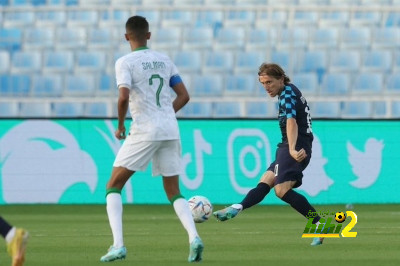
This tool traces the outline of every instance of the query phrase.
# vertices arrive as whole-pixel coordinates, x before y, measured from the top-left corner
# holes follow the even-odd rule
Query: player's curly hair
[[[125,26],[126,30],[126,33],[130,35],[134,40],[142,41],[147,39],[147,37],[149,30],[149,24],[145,17],[139,16],[131,16],[127,21]]]
[[[284,84],[286,84],[290,83],[290,79],[287,75],[286,77],[285,71],[277,64],[271,63],[263,63],[259,68],[259,70],[258,75],[260,76],[267,75],[276,79],[284,78]]]

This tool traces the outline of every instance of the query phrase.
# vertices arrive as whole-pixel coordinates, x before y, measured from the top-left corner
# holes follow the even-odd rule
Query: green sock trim
[[[115,188],[111,187],[113,188],[108,188],[106,191],[106,198],[108,194],[113,193],[117,193],[121,194],[121,189]]]
[[[175,200],[179,199],[180,198],[185,198],[180,194],[173,196],[170,200],[171,204],[173,204]]]

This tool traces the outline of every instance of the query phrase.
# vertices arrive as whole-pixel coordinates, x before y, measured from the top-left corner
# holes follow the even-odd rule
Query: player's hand
[[[123,128],[118,128],[115,132],[115,137],[120,140],[124,139],[126,138],[126,134],[125,131],[126,131],[125,127],[121,127]]]
[[[300,151],[292,150],[290,150],[290,155],[298,162],[300,162],[304,160],[307,156],[307,155],[306,151],[302,148]]]

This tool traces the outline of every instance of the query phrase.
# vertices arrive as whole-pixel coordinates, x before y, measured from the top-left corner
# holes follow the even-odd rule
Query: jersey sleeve
[[[121,58],[117,60],[115,66],[116,78],[117,88],[124,87],[131,89],[132,79],[130,71],[128,66],[125,61]]]
[[[285,89],[284,96],[281,101],[283,102],[281,103],[285,110],[286,116],[287,119],[292,118],[296,118],[296,95],[295,93],[290,87],[286,86]]]

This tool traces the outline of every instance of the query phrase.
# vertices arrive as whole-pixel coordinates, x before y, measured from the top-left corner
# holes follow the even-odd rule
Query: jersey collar
[[[134,50],[133,51],[133,52],[142,50],[149,49],[147,46],[143,46],[139,47]]]

